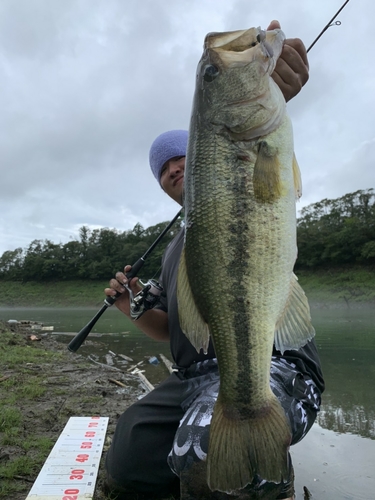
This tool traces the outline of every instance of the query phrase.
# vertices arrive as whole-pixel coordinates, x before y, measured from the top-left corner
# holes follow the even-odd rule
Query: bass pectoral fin
[[[207,354],[210,337],[208,325],[202,317],[195,303],[188,278],[186,266],[185,249],[182,252],[178,271],[177,284],[177,298],[179,318],[180,325],[182,330],[192,344],[196,349],[198,354],[202,348],[205,354]]]
[[[286,350],[296,350],[303,346],[314,337],[315,331],[311,322],[310,309],[307,298],[301,286],[299,285],[297,277],[293,273],[292,277],[289,297],[285,309],[276,326],[275,335],[275,347],[282,353]]]
[[[282,186],[280,174],[280,166],[277,148],[271,145],[265,140],[261,140],[258,145],[258,152],[256,161],[254,167],[253,182],[255,199],[261,203],[272,203],[278,200],[282,193]]]

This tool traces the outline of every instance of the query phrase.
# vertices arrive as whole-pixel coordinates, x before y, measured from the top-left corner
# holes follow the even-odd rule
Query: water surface
[[[313,324],[317,332],[316,339],[322,363],[326,384],[322,408],[317,421],[306,438],[292,448],[292,456],[295,467],[297,499],[303,499],[302,489],[305,485],[317,500],[375,500],[375,309],[312,309]],[[114,307],[107,310],[91,332],[101,337],[93,337],[77,352],[84,355],[95,354],[102,363],[109,350],[131,356],[136,362],[145,361],[142,365],[146,375],[153,384],[157,383],[168,374],[162,362],[155,367],[148,362],[149,356],[158,356],[160,352],[170,357],[168,344],[153,341],[139,332],[135,326]],[[1,308],[0,320],[17,319],[40,321],[47,325],[53,325],[56,332],[77,332],[95,315],[96,309],[35,309]],[[61,342],[68,344],[73,336],[57,335]]]

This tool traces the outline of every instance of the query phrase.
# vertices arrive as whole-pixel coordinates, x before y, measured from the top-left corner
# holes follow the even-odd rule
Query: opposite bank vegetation
[[[165,222],[145,229],[138,223],[131,231],[122,232],[107,228],[91,230],[84,225],[79,232],[79,239],[63,244],[56,244],[48,240],[33,240],[28,247],[4,252],[0,259],[0,306],[96,306],[103,301],[103,290],[112,276],[126,265],[134,263],[142,256],[166,226]],[[340,303],[348,307],[360,303],[375,304],[375,189],[355,191],[335,200],[326,199],[303,208],[297,222],[298,256],[295,271],[312,304]],[[139,277],[145,280],[159,275],[162,254],[166,246],[179,231],[183,223],[180,219],[148,257]]]

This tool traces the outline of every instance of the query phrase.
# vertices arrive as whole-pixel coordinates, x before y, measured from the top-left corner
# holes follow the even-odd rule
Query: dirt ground
[[[82,355],[77,353],[73,355],[66,349],[66,343],[58,342],[53,335],[22,330],[15,327],[10,331],[8,326],[0,321],[0,500],[25,500],[54,444],[71,416],[91,416],[98,415],[110,418],[93,500],[115,500],[104,492],[105,480],[104,460],[118,419],[125,409],[148,391],[138,374],[131,374],[134,368],[133,362],[123,360],[118,356],[114,358],[112,365],[90,361]],[[17,410],[19,419],[14,426],[10,426],[5,415],[13,410]],[[98,343],[94,340],[87,340],[86,345]],[[166,377],[169,370],[164,365]],[[13,467],[16,463],[20,464],[17,468]],[[37,339],[32,340],[34,334]],[[312,497],[305,495],[305,499]]]
[[[8,500],[24,500],[37,476],[44,458],[36,459],[37,449],[25,450],[21,443],[32,435],[36,440],[47,438],[55,442],[71,416],[88,416],[99,415],[109,417],[107,436],[101,463],[94,500],[103,500],[107,498],[103,491],[105,455],[118,418],[125,409],[147,391],[137,375],[131,375],[128,370],[132,362],[121,361],[115,362],[113,366],[105,366],[89,361],[79,354],[72,356],[63,344],[55,340],[51,334],[35,334],[39,340],[31,340],[29,331],[13,329],[11,335],[7,326],[0,323],[0,352],[9,354],[13,348],[17,348],[17,353],[25,351],[25,360],[17,366],[8,361],[0,364],[0,407],[14,394],[14,405],[22,414],[21,424],[15,432],[16,438],[12,439],[3,432],[0,424],[0,470],[5,471],[18,457],[27,456],[31,463],[35,462],[31,473],[26,474],[21,471],[8,478],[5,473],[0,474],[0,483],[7,480],[9,484],[14,484],[17,491],[8,491],[0,489],[0,498]],[[23,385],[32,380],[32,386],[41,386],[44,392],[41,396],[16,398]],[[36,352],[30,349],[40,351],[36,361],[27,362],[27,358],[34,359]],[[122,383],[125,387],[117,385],[114,381]],[[47,451],[44,459],[49,455]]]

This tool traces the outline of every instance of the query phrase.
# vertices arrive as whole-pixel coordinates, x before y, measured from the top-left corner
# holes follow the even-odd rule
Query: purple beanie
[[[160,134],[154,141],[151,146],[149,154],[149,160],[152,172],[159,183],[160,184],[161,171],[164,164],[173,157],[182,156],[186,156],[188,137],[188,131],[184,130],[173,130]]]

